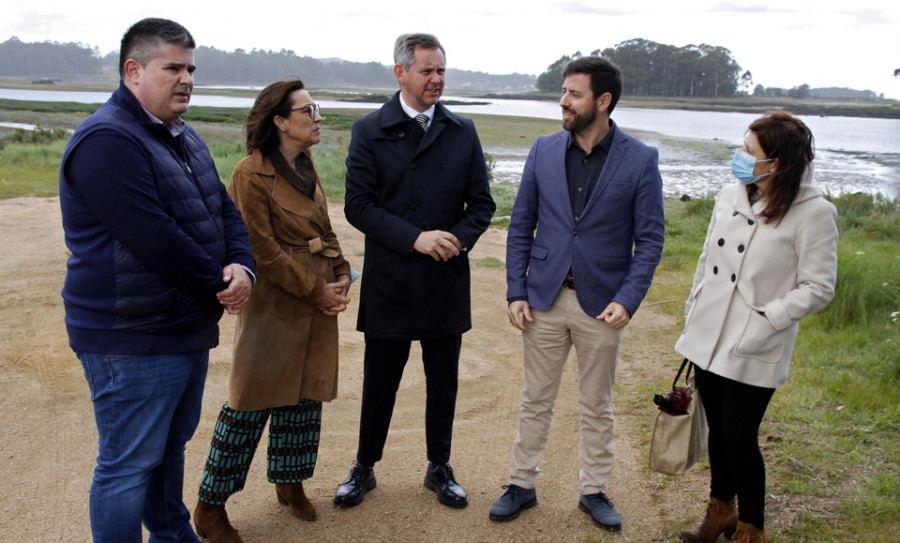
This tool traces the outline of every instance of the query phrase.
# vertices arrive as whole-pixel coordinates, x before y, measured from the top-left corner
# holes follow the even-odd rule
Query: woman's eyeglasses
[[[318,115],[320,111],[320,106],[315,103],[307,105],[291,109],[290,111],[292,112],[294,111],[305,110],[308,115],[310,119],[315,119],[316,115]]]

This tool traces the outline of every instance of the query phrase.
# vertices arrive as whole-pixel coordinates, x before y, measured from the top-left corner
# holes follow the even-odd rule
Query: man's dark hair
[[[622,93],[622,73],[620,68],[609,60],[599,56],[583,56],[567,62],[562,76],[567,77],[572,74],[578,73],[590,75],[591,89],[595,99],[607,92],[611,93],[611,98],[608,113],[612,113]]]
[[[164,43],[176,45],[193,50],[196,46],[194,39],[187,29],[178,23],[167,19],[157,18],[146,18],[132,25],[123,36],[120,46],[119,67],[120,77],[125,78],[124,64],[129,59],[133,59],[143,66],[161,55],[159,44]]]
[[[415,60],[414,56],[416,47],[422,47],[428,49],[439,49],[446,60],[446,53],[436,36],[429,34],[419,33],[400,35],[395,42],[394,55],[394,62],[407,70],[414,64]]]

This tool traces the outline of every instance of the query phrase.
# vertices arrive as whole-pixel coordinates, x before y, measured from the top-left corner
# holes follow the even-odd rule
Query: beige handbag
[[[693,364],[685,358],[673,382],[672,390],[665,395],[656,395],[654,401],[659,407],[651,441],[649,460],[649,467],[656,472],[672,475],[681,475],[708,453],[708,428],[705,412],[691,372]],[[683,387],[676,386],[686,365],[688,366]]]

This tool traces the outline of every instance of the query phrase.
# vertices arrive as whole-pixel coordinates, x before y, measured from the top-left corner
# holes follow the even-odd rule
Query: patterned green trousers
[[[218,417],[199,491],[199,499],[213,505],[224,505],[231,495],[243,489],[251,463],[266,424],[270,419],[267,459],[267,480],[273,483],[291,483],[306,480],[314,474],[320,435],[322,408],[322,402],[301,399],[298,405],[274,408],[251,412],[231,410],[225,402]]]

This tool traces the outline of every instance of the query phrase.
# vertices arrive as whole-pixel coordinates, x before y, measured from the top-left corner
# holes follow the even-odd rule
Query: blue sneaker
[[[518,517],[522,511],[533,507],[537,505],[536,493],[535,489],[527,489],[514,485],[503,485],[507,490],[502,497],[492,504],[489,514],[490,519],[496,521],[509,521]]]
[[[621,530],[621,518],[611,502],[603,492],[599,492],[595,494],[582,495],[579,502],[578,509],[590,515],[594,523],[598,526],[606,530],[613,531],[617,531]]]

